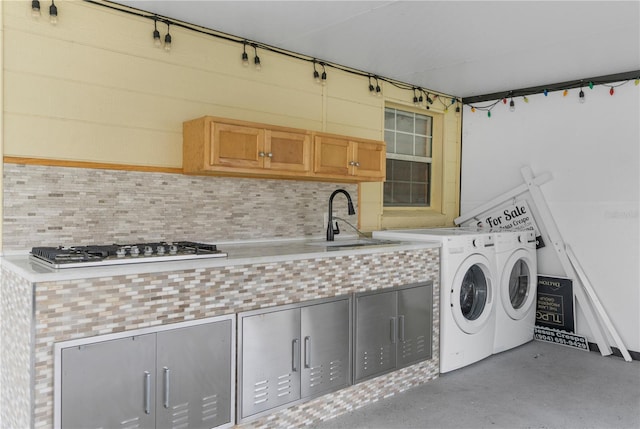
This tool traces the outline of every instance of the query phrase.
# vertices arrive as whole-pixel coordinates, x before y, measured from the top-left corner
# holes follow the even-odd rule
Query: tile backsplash
[[[259,179],[190,176],[178,174],[46,166],[4,163],[3,250],[26,250],[36,246],[46,246],[121,243],[162,240],[174,241],[185,240],[210,242],[264,238],[287,238],[307,236],[324,236],[323,215],[328,209],[328,199],[334,189],[343,188],[349,192],[355,205],[358,201],[357,184]],[[334,211],[346,217],[346,198],[338,195],[334,201]],[[357,216],[353,216],[352,224],[357,225]]]

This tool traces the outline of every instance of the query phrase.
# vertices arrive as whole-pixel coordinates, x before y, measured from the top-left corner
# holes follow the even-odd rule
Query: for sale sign
[[[540,248],[544,247],[544,243],[534,220],[533,214],[530,210],[526,201],[518,201],[508,206],[504,206],[491,212],[483,214],[480,219],[476,219],[475,226],[484,227],[489,227],[494,229],[517,230],[534,230],[536,238],[536,248]]]

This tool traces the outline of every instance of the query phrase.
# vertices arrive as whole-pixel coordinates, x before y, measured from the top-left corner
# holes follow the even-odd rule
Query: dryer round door
[[[466,333],[473,334],[481,330],[491,316],[493,304],[493,293],[492,288],[493,280],[489,262],[487,258],[479,254],[474,254],[468,257],[458,268],[452,284],[450,300],[452,313],[458,327]]]
[[[506,313],[514,320],[520,320],[526,315],[535,303],[537,276],[537,269],[535,260],[528,251],[520,249],[510,255],[505,264],[502,273],[500,289],[501,301]]]

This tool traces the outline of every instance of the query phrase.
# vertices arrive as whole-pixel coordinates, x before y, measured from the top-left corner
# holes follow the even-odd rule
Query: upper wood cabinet
[[[205,117],[183,123],[183,168],[186,173],[226,173],[245,176],[294,176],[309,172],[311,164],[311,135],[306,131],[210,117]]]
[[[384,181],[386,174],[386,147],[384,142],[365,140],[325,134],[316,134],[314,138],[314,172],[317,176],[330,177],[353,177],[363,182],[365,178],[371,181]]]
[[[227,175],[245,177],[259,177],[348,182],[373,181],[383,181],[385,177],[385,160],[386,154],[384,142],[358,139],[303,130],[207,116],[183,123],[183,172],[191,174]]]

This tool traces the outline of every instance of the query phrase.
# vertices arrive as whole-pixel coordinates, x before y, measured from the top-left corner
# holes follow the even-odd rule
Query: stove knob
[[[178,248],[176,245],[171,245],[169,248],[169,250],[170,254],[174,255],[177,254]]]
[[[132,246],[130,249],[130,254],[132,257],[136,257],[139,256],[140,252],[138,246]]]
[[[162,245],[158,245],[156,251],[158,255],[164,255],[165,253],[165,247]]]
[[[126,249],[122,247],[121,247],[116,250],[116,255],[118,258],[122,258],[126,256]]]
[[[147,245],[147,246],[144,247],[144,254],[145,256],[149,256],[152,255],[153,251],[152,247]]]

